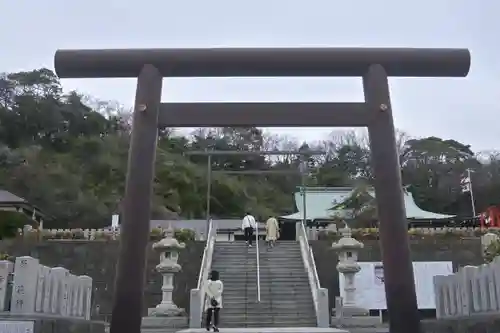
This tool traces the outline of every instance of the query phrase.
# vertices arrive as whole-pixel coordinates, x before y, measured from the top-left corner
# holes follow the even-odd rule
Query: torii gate
[[[217,49],[133,49],[111,50],[58,50],[55,55],[55,69],[60,78],[138,78],[125,191],[120,255],[118,263],[111,326],[111,333],[140,333],[145,276],[146,252],[148,241],[151,195],[158,126],[181,127],[266,126],[301,127],[368,127],[378,209],[387,306],[390,316],[390,332],[395,333],[420,333],[420,327],[413,273],[407,234],[406,219],[387,76],[432,77],[466,77],[470,67],[470,52],[465,49],[359,48],[256,48],[222,48]],[[365,99],[364,103],[160,103],[163,77],[238,77],[362,77]]]

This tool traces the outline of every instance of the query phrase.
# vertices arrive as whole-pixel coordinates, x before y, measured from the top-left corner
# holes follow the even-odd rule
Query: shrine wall
[[[13,256],[24,256],[28,255],[40,259],[41,264],[53,267],[62,266],[79,275],[87,275],[93,278],[94,289],[92,309],[92,319],[109,320],[111,312],[116,263],[118,255],[118,241],[54,240],[38,242],[26,240],[0,241],[0,253],[7,253]],[[481,238],[454,239],[446,239],[440,238],[435,240],[429,239],[411,241],[412,257],[414,261],[452,261],[454,270],[461,266],[482,264]],[[177,274],[174,280],[174,286],[173,299],[179,307],[189,310],[189,293],[191,289],[196,287],[199,269],[204,248],[204,242],[190,242],[186,248],[180,251],[179,262],[183,270]],[[330,307],[334,307],[334,298],[339,295],[338,278],[338,273],[335,268],[337,261],[337,256],[331,248],[331,242],[325,241],[310,241],[314,254],[319,278],[323,287],[329,288]],[[149,247],[145,293],[144,314],[148,313],[146,308],[156,306],[161,300],[161,276],[155,271],[155,267],[159,262],[159,256]],[[377,240],[363,240],[365,247],[360,252],[359,261],[381,261],[380,247]]]
[[[115,274],[115,268],[118,256],[119,246],[119,241],[91,241],[69,240],[53,240],[40,242],[24,240],[0,241],[0,253],[6,253],[12,256],[31,256],[40,260],[41,264],[52,267],[61,266],[66,268],[76,275],[87,275],[92,277],[94,289],[92,300],[92,318],[98,320],[110,320]],[[173,301],[180,307],[189,311],[189,297],[190,289],[195,288],[197,284],[198,275],[205,243],[201,242],[189,242],[184,249],[180,250],[178,263],[182,266],[182,271],[177,274],[174,279]],[[159,255],[151,249],[152,243],[148,247],[148,255],[143,314],[147,315],[147,309],[156,306],[161,300],[161,275],[155,271],[155,267],[159,262]]]
[[[412,258],[413,261],[451,261],[455,272],[459,267],[467,265],[477,265],[483,263],[481,238],[471,238],[461,239],[453,238],[447,239],[443,238],[435,239],[411,240],[410,243]],[[331,242],[327,241],[309,241],[313,250],[314,255],[319,278],[322,286],[329,289],[329,295],[330,309],[335,306],[335,296],[340,296],[338,274],[336,267],[338,260],[336,253],[331,249]],[[364,247],[359,254],[359,261],[366,262],[382,261],[379,242],[376,240],[363,240]]]

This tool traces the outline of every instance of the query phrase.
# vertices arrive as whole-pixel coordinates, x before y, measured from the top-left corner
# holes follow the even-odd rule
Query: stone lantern
[[[173,303],[172,298],[173,284],[174,274],[181,270],[181,266],[177,263],[178,259],[179,250],[185,247],[185,243],[179,243],[177,239],[174,238],[174,230],[169,226],[165,233],[165,237],[161,240],[153,244],[153,249],[160,253],[160,263],[156,266],[156,270],[162,275],[162,302],[149,311],[149,316],[165,316],[169,317],[178,316],[185,314],[184,309],[179,308]]]
[[[339,273],[343,274],[345,283],[344,284],[345,297],[343,301],[342,311],[343,315],[352,316],[368,315],[369,311],[356,306],[355,295],[355,274],[359,272],[362,269],[358,263],[358,251],[364,247],[363,243],[362,243],[353,238],[352,239],[351,229],[346,226],[346,227],[340,230],[342,237],[338,242],[332,244],[332,247],[338,254],[339,261],[336,267]]]

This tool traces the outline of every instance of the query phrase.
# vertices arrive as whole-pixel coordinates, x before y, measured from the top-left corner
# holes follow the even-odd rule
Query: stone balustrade
[[[500,257],[496,257],[491,263],[478,266],[466,266],[461,268],[455,273],[450,275],[434,277],[434,291],[436,303],[436,315],[438,319],[466,317],[476,314],[497,314],[500,310]]]
[[[407,231],[410,236],[422,236],[420,237],[431,236],[454,235],[461,237],[477,237],[482,235],[487,231],[500,233],[500,228],[491,228],[485,229],[478,227],[419,227],[417,228],[412,228]],[[331,233],[336,234],[340,237],[340,234],[334,224],[331,224],[326,226],[306,227],[306,233],[309,240],[320,240],[322,235]],[[358,237],[358,234],[367,236],[371,234],[374,235],[378,233],[378,228],[362,228],[360,229],[352,229],[353,235]],[[300,228],[298,224],[296,228]]]
[[[102,228],[98,229],[43,229],[41,238],[56,239],[70,239],[93,240],[114,240],[119,239],[120,233],[120,229],[108,228]],[[483,229],[479,227],[419,227],[408,231],[410,235],[419,236],[427,236],[451,234],[464,237],[476,237],[481,235],[487,231],[495,231],[500,234],[500,228],[495,228]],[[332,233],[340,235],[338,232],[335,224],[321,225],[312,227],[310,226],[306,227],[306,233],[309,240],[319,240],[324,233]],[[353,229],[353,234],[360,233],[364,234],[377,233],[377,228],[365,228],[363,229]],[[196,232],[197,230],[192,229],[195,233],[195,239],[201,241],[205,240],[204,234]],[[30,227],[24,231],[24,235],[28,236],[33,232],[37,232]],[[296,228],[300,228],[300,223],[296,223]],[[165,229],[158,228],[161,234]]]
[[[88,276],[77,276],[72,274],[66,269],[62,267],[51,268],[40,264],[38,259],[28,256],[16,257],[15,263],[8,261],[0,261],[0,311],[9,311],[13,314],[28,315],[37,313],[56,316],[80,318],[90,320],[91,310],[92,284],[92,278]]]
[[[104,228],[99,229],[44,229],[43,232],[45,237],[55,239],[59,238],[64,239],[70,239],[95,240],[103,239],[114,240],[118,239],[120,234],[120,229]]]

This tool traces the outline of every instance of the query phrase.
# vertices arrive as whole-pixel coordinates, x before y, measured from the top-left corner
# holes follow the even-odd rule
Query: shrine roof
[[[352,192],[354,188],[346,187],[310,187],[306,189],[306,214],[307,220],[328,219],[336,216],[343,217],[347,217],[351,211],[331,208],[348,198]],[[454,215],[443,214],[426,211],[417,206],[411,193],[404,191],[404,200],[407,217],[408,219],[423,220],[448,219],[455,217]],[[291,220],[303,220],[303,197],[299,191],[294,194],[297,212],[289,215],[281,216],[282,219]],[[369,191],[370,195],[375,196],[374,191]]]

